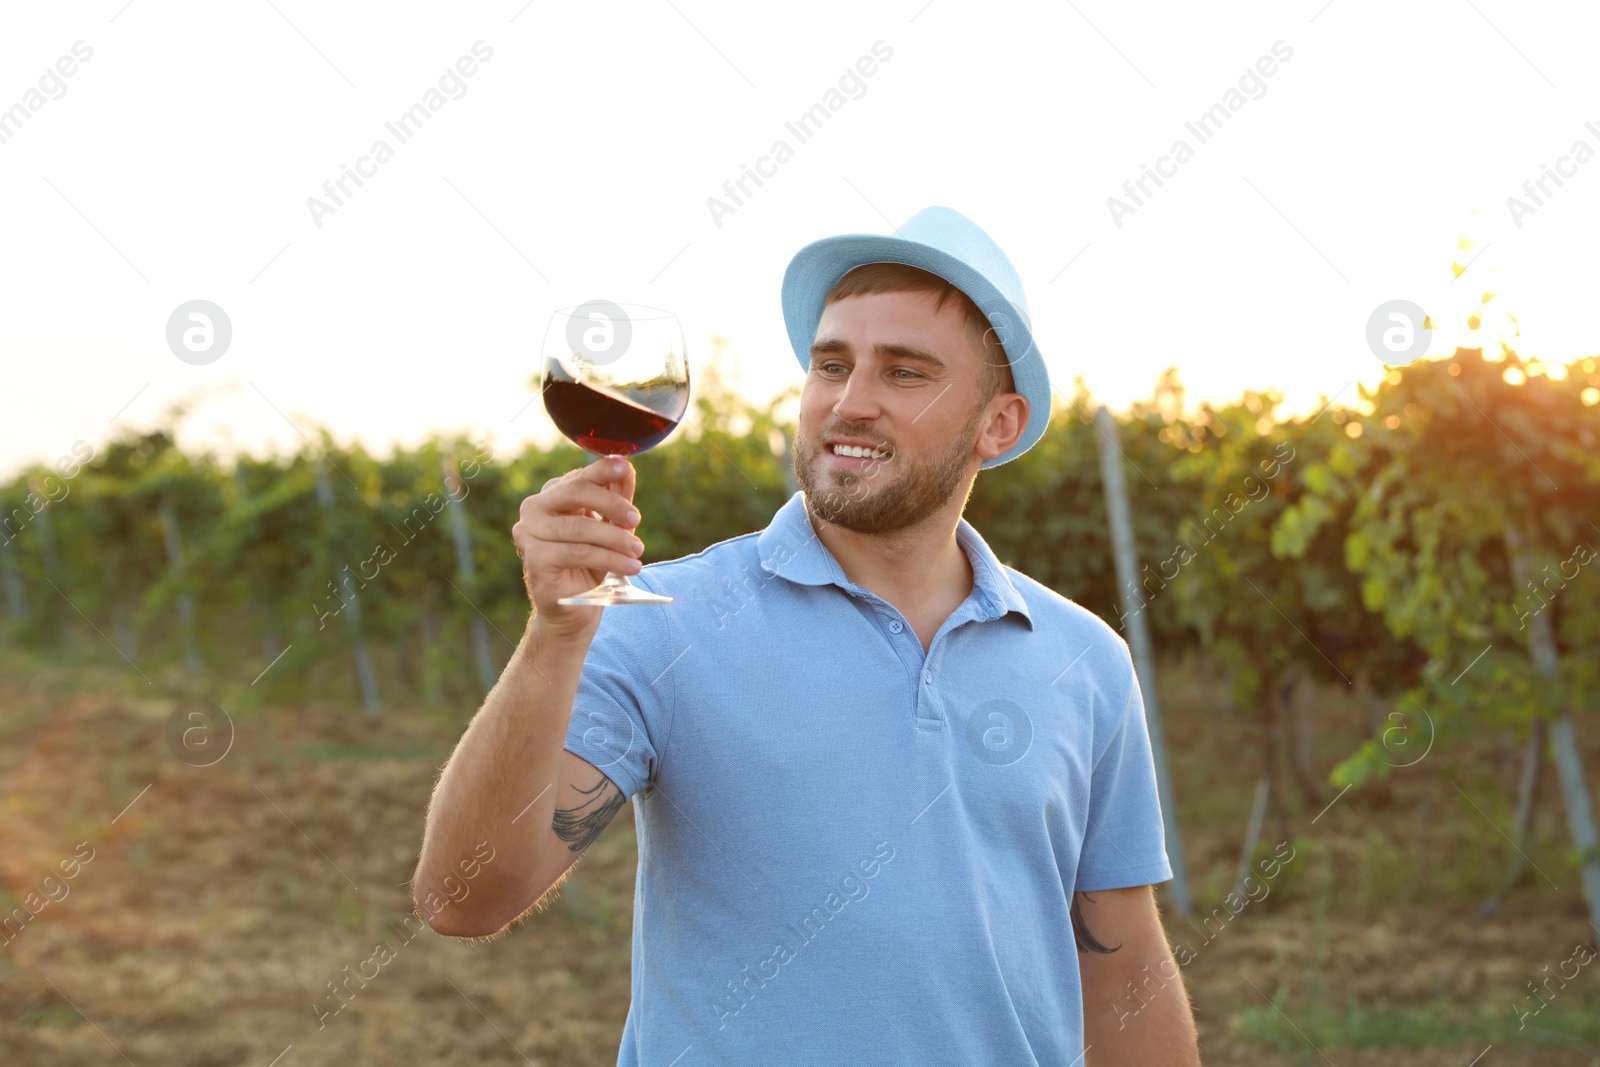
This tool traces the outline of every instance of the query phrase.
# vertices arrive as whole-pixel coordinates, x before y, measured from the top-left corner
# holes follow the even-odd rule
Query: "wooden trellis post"
[[[25,624],[30,620],[22,577],[17,561],[13,535],[4,526],[0,526],[0,583],[3,583],[5,601],[8,613],[15,624]],[[4,519],[5,511],[4,504],[0,501],[0,520]]]
[[[266,663],[272,663],[284,649],[273,625],[274,614],[269,606],[252,596],[248,601],[247,609],[255,622]],[[243,463],[236,460],[232,476],[239,502],[243,504],[249,499],[249,490]]]
[[[1103,404],[1095,413],[1099,453],[1113,549],[1114,565],[1124,613],[1128,620],[1128,640],[1144,702],[1146,722],[1153,753],[1169,863],[1173,871],[1171,894],[1174,907],[1185,917],[1193,913],[1176,806],[1164,739],[1152,645],[1143,611],[1144,605],[1137,578],[1139,574],[1117,425]]]
[[[52,605],[62,648],[70,647],[72,639],[72,618],[77,614],[67,595],[67,585],[50,514],[49,496],[44,491],[42,480],[35,477],[29,480],[30,489],[37,498],[47,502],[33,517],[31,524],[37,526],[45,575],[60,595],[61,603]]]
[[[378,717],[381,712],[374,665],[365,637],[358,592],[353,581],[348,585],[336,577],[336,582],[349,592],[349,599],[344,606],[348,626],[354,640],[353,655],[367,717]],[[334,496],[322,461],[314,459],[311,463],[320,506],[330,521],[325,525],[332,530],[331,516],[336,506]],[[338,563],[339,570],[345,574],[349,571],[348,564]]]
[[[1577,855],[1591,923],[1600,929],[1600,836],[1597,831],[1567,698],[1564,693],[1562,714],[1548,724],[1548,735],[1566,813],[1570,836]],[[1529,625],[1529,649],[1535,668],[1541,676],[1553,679],[1559,678],[1559,661],[1549,612],[1539,611]],[[1502,525],[1511,565],[1514,587],[1520,588],[1530,583],[1532,571],[1525,536],[1509,516]]]
[[[158,508],[163,530],[165,549],[170,572],[182,585],[177,600],[177,608],[186,667],[194,675],[202,675],[204,668],[196,632],[196,606],[194,594],[186,580],[181,535],[178,519],[170,498],[164,495]]]
[[[458,500],[451,496],[448,506],[451,531],[458,563],[458,574],[462,594],[468,599],[468,619],[477,669],[483,689],[486,695],[497,681],[499,672],[492,657],[486,622],[477,606],[478,586],[476,570],[472,555],[471,536],[464,505],[465,491]],[[440,457],[448,495],[451,481],[464,490],[464,485],[453,461],[446,457]]]

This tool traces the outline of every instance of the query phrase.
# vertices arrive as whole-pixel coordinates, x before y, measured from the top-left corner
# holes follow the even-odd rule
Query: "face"
[[[795,476],[816,519],[861,533],[887,533],[927,519],[969,483],[982,461],[1005,450],[1020,434],[1020,427],[1008,441],[985,431],[986,417],[1003,399],[980,405],[981,363],[961,310],[952,300],[936,311],[933,293],[902,292],[853,296],[827,305],[820,320],[803,391],[794,458]],[[836,445],[852,445],[871,454],[859,457],[837,454]],[[976,450],[982,433],[987,452]]]

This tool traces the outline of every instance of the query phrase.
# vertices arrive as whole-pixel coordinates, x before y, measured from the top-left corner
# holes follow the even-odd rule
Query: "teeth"
[[[860,446],[836,445],[832,447],[833,454],[860,458],[867,457],[878,459],[885,457],[888,453],[882,450],[869,450]]]

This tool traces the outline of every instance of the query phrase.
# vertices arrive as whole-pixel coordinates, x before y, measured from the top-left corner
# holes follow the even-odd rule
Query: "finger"
[[[605,485],[615,482],[621,482],[624,478],[632,476],[632,465],[625,459],[613,459],[609,457],[599,457],[583,467],[575,468],[548,480],[543,486],[541,491],[549,490],[557,486],[580,480]]]
[[[614,483],[612,488],[631,503],[635,495],[637,474],[636,470],[633,465],[625,460],[619,460],[623,467],[623,476]]]
[[[586,476],[590,475],[601,484],[631,503],[636,488],[636,470],[626,459],[603,457],[588,466],[585,470]]]
[[[536,542],[534,553],[540,567],[551,572],[575,569],[606,570],[620,574],[637,574],[641,568],[640,561],[632,556],[611,550],[596,544],[584,542],[542,542]]]
[[[531,499],[531,513],[524,516],[535,521],[542,515],[569,514],[592,511],[619,526],[630,528],[637,524],[629,497],[588,478],[573,477],[543,491]]]
[[[625,555],[638,556],[642,554],[643,542],[625,528],[595,519],[571,514],[537,517],[527,528],[528,537],[550,543],[585,543],[594,544]]]
[[[635,482],[635,469],[626,459],[618,458],[601,457],[575,473],[583,480],[610,486],[631,499]]]

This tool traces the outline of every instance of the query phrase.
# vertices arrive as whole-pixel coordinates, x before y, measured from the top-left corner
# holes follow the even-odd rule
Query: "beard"
[[[819,476],[814,468],[823,451],[797,436],[792,465],[797,483],[804,492],[809,512],[817,519],[861,534],[883,534],[901,530],[927,518],[948,502],[965,479],[983,408],[981,403],[948,449],[921,464],[913,463],[896,449],[888,461],[881,461],[863,472],[840,470]],[[898,474],[877,487],[873,486],[892,463]],[[844,426],[838,430],[839,436],[873,436]]]

